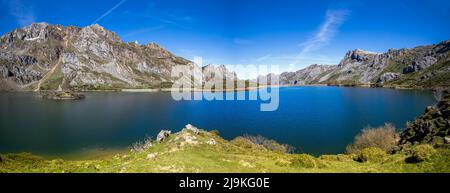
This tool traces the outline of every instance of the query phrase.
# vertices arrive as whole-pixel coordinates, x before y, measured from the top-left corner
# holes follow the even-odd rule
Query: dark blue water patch
[[[174,101],[169,93],[86,93],[87,99],[78,101],[55,101],[43,100],[35,93],[0,93],[0,152],[31,152],[39,154],[64,154],[90,148],[124,148],[147,135],[154,136],[162,129],[178,131],[189,123],[208,130],[218,129],[224,138],[229,139],[245,134],[261,135],[296,147],[298,152],[317,154],[343,153],[347,144],[351,143],[355,135],[366,126],[380,126],[387,122],[393,123],[399,129],[403,128],[406,122],[412,120],[423,112],[426,106],[434,102],[431,92],[423,91],[384,89],[325,87],[291,87],[280,89],[280,103],[277,111],[269,112],[260,112],[261,101]]]

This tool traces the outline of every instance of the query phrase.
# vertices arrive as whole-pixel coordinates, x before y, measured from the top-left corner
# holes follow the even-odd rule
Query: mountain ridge
[[[436,44],[425,46],[420,46],[410,49],[391,49],[384,53],[378,53],[366,51],[359,49],[352,50],[347,53],[338,65],[322,65],[314,64],[303,69],[293,72],[285,72],[279,75],[280,85],[298,85],[319,84],[336,85],[353,86],[370,85],[368,86],[421,88],[450,87],[450,76],[448,75],[450,71],[450,60],[449,56],[450,48],[450,39]]]
[[[170,86],[176,79],[171,76],[172,67],[179,65],[202,69],[207,74],[202,78],[206,81],[218,76],[224,78],[238,80],[236,73],[228,70],[225,65],[209,65],[201,67],[186,59],[177,56],[155,43],[140,45],[132,42],[124,43],[117,34],[97,24],[84,27],[53,25],[46,23],[34,23],[23,28],[19,28],[0,36],[0,90],[55,90],[59,88],[74,90],[107,90],[160,88]],[[317,84],[355,86],[366,86],[406,88],[423,88],[450,87],[450,39],[436,44],[416,47],[409,49],[390,49],[384,53],[378,53],[356,49],[348,52],[338,65],[326,65],[314,64],[298,71],[265,75],[272,81],[276,77],[280,81],[271,84],[288,85],[306,85]],[[261,76],[256,80],[261,80]]]
[[[183,65],[194,67],[194,63],[181,57],[176,56],[155,43],[144,45],[123,42],[118,35],[97,24],[84,27],[53,25],[46,23],[35,23],[23,28],[16,29],[0,37],[0,79],[3,89],[8,88],[23,90],[54,90],[61,86],[65,89],[86,90],[128,88],[139,88],[158,87],[165,82],[172,82],[175,80],[171,76],[171,68],[177,65]]]

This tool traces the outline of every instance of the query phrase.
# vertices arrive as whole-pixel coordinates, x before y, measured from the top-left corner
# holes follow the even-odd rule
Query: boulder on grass
[[[160,143],[164,141],[171,135],[171,131],[166,130],[162,130],[162,132],[161,130],[157,136],[157,139],[156,139],[158,143]]]
[[[194,134],[198,135],[200,132],[200,130],[192,125],[191,124],[187,124],[189,125],[186,125],[184,130],[188,131],[192,131]]]

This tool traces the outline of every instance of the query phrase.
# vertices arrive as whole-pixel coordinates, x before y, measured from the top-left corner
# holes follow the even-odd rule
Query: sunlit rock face
[[[287,72],[283,73],[279,76],[280,84],[298,85],[309,84],[347,84],[351,85],[368,84],[412,86],[428,88],[433,87],[443,87],[450,86],[450,81],[448,75],[450,71],[449,57],[450,41],[444,41],[438,44],[426,46],[421,46],[411,49],[402,49],[398,50],[392,49],[385,53],[378,53],[366,51],[358,49],[350,51],[347,53],[338,65],[319,65],[315,64],[301,70],[294,72]]]
[[[121,88],[148,88],[159,87],[162,82],[172,82],[176,79],[171,76],[171,69],[177,65],[183,65],[194,67],[193,63],[183,58],[178,57],[156,44],[140,45],[133,43],[125,43],[114,33],[96,24],[82,28],[73,26],[52,25],[45,23],[35,23],[29,26],[9,32],[0,38],[0,83],[14,84],[17,89],[31,90],[36,89],[55,90],[60,87],[64,89],[98,89]]]

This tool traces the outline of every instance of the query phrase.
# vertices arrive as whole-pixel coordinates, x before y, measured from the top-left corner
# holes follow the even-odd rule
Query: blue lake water
[[[383,89],[328,87],[289,87],[280,89],[280,105],[276,112],[260,112],[261,101],[174,101],[168,93],[86,93],[87,98],[79,101],[55,101],[43,100],[35,93],[0,93],[0,153],[13,152],[32,152],[38,154],[65,154],[91,148],[124,148],[147,135],[156,136],[159,130],[167,129],[177,132],[189,123],[208,130],[219,130],[222,137],[229,139],[245,134],[260,135],[294,146],[300,152],[315,154],[341,153],[359,131],[368,125],[379,126],[387,122],[395,124],[399,129],[404,127],[406,122],[412,120],[423,112],[426,106],[431,105],[434,101],[431,93],[426,91]]]

